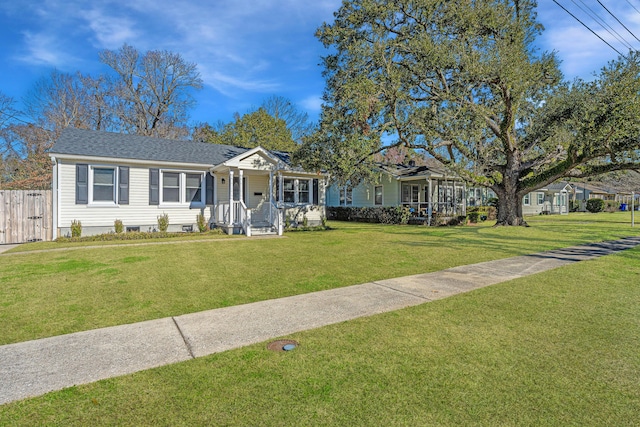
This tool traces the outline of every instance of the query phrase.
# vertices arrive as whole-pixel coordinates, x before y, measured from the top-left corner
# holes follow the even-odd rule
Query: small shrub
[[[203,214],[198,214],[196,218],[197,225],[199,230],[201,233],[205,232],[209,230],[209,227],[205,217]]]
[[[77,220],[73,220],[71,223],[71,235],[72,239],[73,237],[77,238],[81,237],[82,232],[82,228],[81,221]]]
[[[78,242],[90,242],[113,241],[151,240],[151,239],[174,238],[184,238],[186,233],[180,232],[138,232],[129,232],[120,234],[110,233],[80,237],[58,237],[55,241],[59,243]],[[220,229],[214,229],[206,232],[206,235],[221,235],[225,233]]]
[[[603,212],[605,207],[605,203],[604,200],[600,199],[588,199],[586,207],[587,211],[591,212],[592,213],[596,213]]]
[[[302,226],[306,228],[307,226],[308,228],[308,219],[305,215],[303,218],[303,222]]]
[[[463,224],[466,220],[466,216],[457,216],[450,218],[446,225],[451,226],[457,226]]]
[[[169,218],[168,214],[164,213],[163,214],[163,215],[157,217],[158,229],[158,230],[163,233],[168,231],[167,230],[169,225]]]
[[[467,217],[470,223],[477,223],[480,216],[480,213],[476,211],[472,211],[474,212],[469,212],[467,215]]]
[[[620,203],[616,201],[606,201],[605,204],[606,205],[605,208],[606,212],[614,212],[618,211],[620,207]]]
[[[118,219],[117,218],[114,222],[114,226],[115,232],[116,234],[120,234],[123,233],[124,229],[124,226],[122,221]]]
[[[580,201],[575,201],[571,200],[573,201],[569,201],[569,211],[571,212],[575,212],[579,211],[580,207]]]

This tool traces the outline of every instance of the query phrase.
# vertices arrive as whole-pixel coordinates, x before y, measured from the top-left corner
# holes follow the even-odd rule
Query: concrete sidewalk
[[[347,287],[167,318],[82,332],[8,345],[0,346],[0,404],[43,394],[51,391],[186,360],[261,342],[296,332],[416,305],[577,262],[611,254],[640,245],[640,236],[613,241],[581,246],[457,267],[432,273],[402,277]]]

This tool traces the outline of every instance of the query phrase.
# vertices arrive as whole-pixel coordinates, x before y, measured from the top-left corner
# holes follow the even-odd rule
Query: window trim
[[[541,192],[538,192],[537,195],[537,201],[538,205],[543,205],[545,201],[545,194]]]
[[[342,206],[352,206],[353,204],[353,189],[350,185],[346,185],[339,188],[339,205]]]
[[[384,204],[384,189],[382,185],[375,185],[374,188],[374,205],[377,206],[383,206]],[[378,204],[377,191],[379,188],[380,190],[380,201]]]
[[[206,172],[204,171],[185,170],[165,169],[160,169],[159,172],[158,188],[159,194],[159,207],[187,207],[204,208],[206,205],[206,198],[205,200],[206,190],[205,178]],[[164,201],[164,173],[178,174],[178,190],[179,196],[178,201]],[[188,201],[186,195],[187,187],[186,185],[187,175],[200,175],[200,201]]]
[[[527,194],[523,196],[523,205],[526,206],[530,206],[531,198],[531,193],[527,193]]]
[[[96,206],[105,207],[118,206],[118,174],[119,176],[118,166],[114,165],[104,165],[90,164],[88,167],[88,193],[88,206]],[[94,200],[94,190],[95,180],[94,178],[95,170],[103,170],[105,169],[109,169],[113,171],[112,186],[113,187],[111,200]]]
[[[311,205],[313,201],[313,182],[312,178],[283,177],[282,178],[282,203],[289,206],[300,205]],[[307,181],[307,191],[301,191],[300,189],[300,181]],[[303,192],[307,194],[307,202],[300,201],[300,196]],[[288,182],[292,182],[294,188],[290,189],[287,189],[286,184]],[[293,201],[287,199],[287,193],[293,194]],[[280,185],[278,180],[277,187]],[[279,197],[278,193],[277,197]]]

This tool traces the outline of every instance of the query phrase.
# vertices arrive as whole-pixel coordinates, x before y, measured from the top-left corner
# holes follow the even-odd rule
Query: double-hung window
[[[295,203],[295,179],[285,179],[287,178],[283,179],[284,198],[284,202],[287,203]]]
[[[381,186],[375,186],[374,189],[374,204],[377,205],[382,205],[383,203],[383,187]]]
[[[99,167],[94,167],[92,170],[92,202],[111,202],[115,203],[116,198],[116,172],[115,168]]]
[[[298,203],[301,203],[308,204],[310,199],[309,194],[310,196],[310,184],[309,180],[299,180],[298,183]]]
[[[162,179],[162,201],[165,203],[180,203],[180,173],[170,172],[164,172]]]
[[[538,192],[537,195],[537,203],[538,205],[542,205],[544,204],[544,200],[545,198],[544,193]]]
[[[530,205],[530,201],[531,195],[532,194],[528,193],[523,197],[523,205],[528,206]]]
[[[79,205],[108,206],[112,206],[125,205],[129,203],[129,167],[125,166],[94,165],[84,164],[76,164],[75,189],[75,203]]]
[[[340,188],[340,205],[343,206],[351,206],[353,203],[353,189],[349,186],[345,186]]]
[[[185,176],[186,181],[185,188],[185,201],[189,203],[193,202],[198,203],[202,202],[202,192],[201,187],[203,179],[202,174],[187,173]]]
[[[284,178],[283,181],[283,195],[285,203],[306,204],[310,203],[311,184],[309,180],[304,179]]]
[[[204,204],[202,186],[204,179],[204,173],[199,173],[177,172],[171,171],[161,171],[161,202],[164,204],[195,204],[197,205]]]

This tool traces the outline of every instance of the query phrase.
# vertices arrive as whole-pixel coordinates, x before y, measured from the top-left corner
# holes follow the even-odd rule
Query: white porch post
[[[273,170],[270,170],[269,175],[269,182],[268,186],[269,196],[269,224],[273,224],[272,212],[273,200]]]
[[[228,225],[229,225],[233,224],[235,219],[233,202],[234,200],[233,192],[233,188],[234,172],[230,168],[229,173],[229,208]]]
[[[281,173],[278,174],[279,184],[279,192],[278,197],[280,201],[280,203],[284,204],[284,194],[283,177]]]
[[[467,193],[466,182],[464,182],[463,185],[463,201],[462,208],[463,210],[462,215],[466,216],[467,214]]]
[[[244,201],[243,188],[243,171],[241,168],[239,171],[239,201]]]
[[[431,226],[432,224],[433,203],[433,199],[432,182],[431,177],[427,179],[428,185],[428,199],[429,197],[428,206],[428,225]]]

